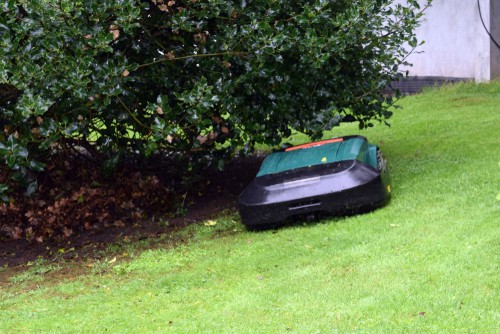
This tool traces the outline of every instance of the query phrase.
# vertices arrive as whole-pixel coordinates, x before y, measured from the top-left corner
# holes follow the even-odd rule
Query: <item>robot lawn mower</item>
[[[248,228],[262,228],[276,225],[295,217],[307,217],[320,214],[335,215],[350,214],[374,209],[383,205],[389,201],[391,190],[390,179],[385,160],[377,146],[369,143],[364,136],[346,136],[290,147],[271,154],[264,160],[256,177],[243,191],[239,197],[239,209],[242,221]]]

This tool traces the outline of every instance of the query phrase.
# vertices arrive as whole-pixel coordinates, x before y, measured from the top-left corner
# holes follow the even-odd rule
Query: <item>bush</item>
[[[28,194],[37,190],[36,173],[43,170],[52,155],[64,151],[82,155],[109,169],[131,154],[146,158],[154,154],[169,154],[187,171],[198,165],[217,164],[237,149],[249,152],[255,143],[277,144],[294,129],[315,138],[343,121],[358,121],[361,128],[372,125],[373,121],[384,122],[392,115],[389,109],[395,100],[382,94],[383,89],[402,75],[399,69],[408,53],[418,45],[413,33],[423,13],[416,0],[411,0],[405,5],[395,4],[393,0],[313,0],[239,1],[217,0],[101,0],[5,0],[0,9],[0,157],[11,173],[2,181],[5,185],[14,181],[25,185]],[[6,200],[7,187],[3,185],[0,190]]]

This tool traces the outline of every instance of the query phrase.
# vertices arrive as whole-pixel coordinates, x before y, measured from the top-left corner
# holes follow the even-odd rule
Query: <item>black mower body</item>
[[[389,175],[385,160],[376,146],[368,143],[365,137],[358,136],[349,136],[292,147],[269,155],[263,163],[257,176],[244,190],[239,197],[239,208],[242,222],[249,227],[261,227],[281,223],[295,216],[306,216],[318,214],[336,215],[354,213],[358,211],[374,209],[383,205],[390,199],[391,188]]]

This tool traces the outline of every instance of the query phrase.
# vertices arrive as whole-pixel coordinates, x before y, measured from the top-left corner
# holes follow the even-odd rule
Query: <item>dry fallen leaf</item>
[[[65,237],[68,237],[72,235],[73,234],[73,230],[72,229],[65,226],[64,228],[63,226],[63,233]]]
[[[199,144],[203,144],[208,140],[207,136],[198,135],[196,139],[201,143]]]
[[[117,220],[112,224],[116,227],[122,228],[126,226],[125,225],[121,220]]]
[[[113,35],[113,40],[117,40],[119,38],[120,32],[118,29],[119,28],[115,25],[111,25],[110,28],[110,33],[114,34]]]
[[[208,139],[211,141],[215,140],[218,136],[218,133],[214,132],[210,132],[208,135]]]
[[[211,220],[209,220],[203,224],[206,226],[215,226],[217,223],[218,222]]]
[[[202,44],[206,42],[206,35],[201,33],[198,33],[194,35],[194,39],[196,43],[200,43]]]
[[[16,228],[15,226],[12,232],[12,239],[17,240],[21,239],[22,237],[22,229],[20,229],[20,228],[16,226]]]

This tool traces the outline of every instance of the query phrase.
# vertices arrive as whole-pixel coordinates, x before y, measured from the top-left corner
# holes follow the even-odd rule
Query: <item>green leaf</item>
[[[37,191],[38,185],[37,181],[32,181],[34,182],[29,183],[28,188],[27,186],[25,194],[26,196],[30,196],[32,195]]]
[[[384,86],[404,75],[398,71],[408,55],[407,49],[421,45],[414,32],[421,22],[424,3],[413,0],[401,3],[393,0],[328,1],[324,0],[307,1],[289,0],[263,1],[177,1],[167,9],[164,2],[128,0],[64,1],[56,5],[47,0],[35,1],[5,0],[0,6],[0,127],[0,157],[22,180],[27,170],[41,171],[52,154],[81,142],[87,143],[103,158],[98,160],[104,170],[110,170],[123,158],[134,155],[144,158],[156,153],[184,156],[190,169],[196,171],[199,165],[219,164],[235,150],[258,143],[277,144],[294,129],[316,138],[349,116],[363,128],[385,121],[393,115],[389,110],[396,101],[382,94]]]

